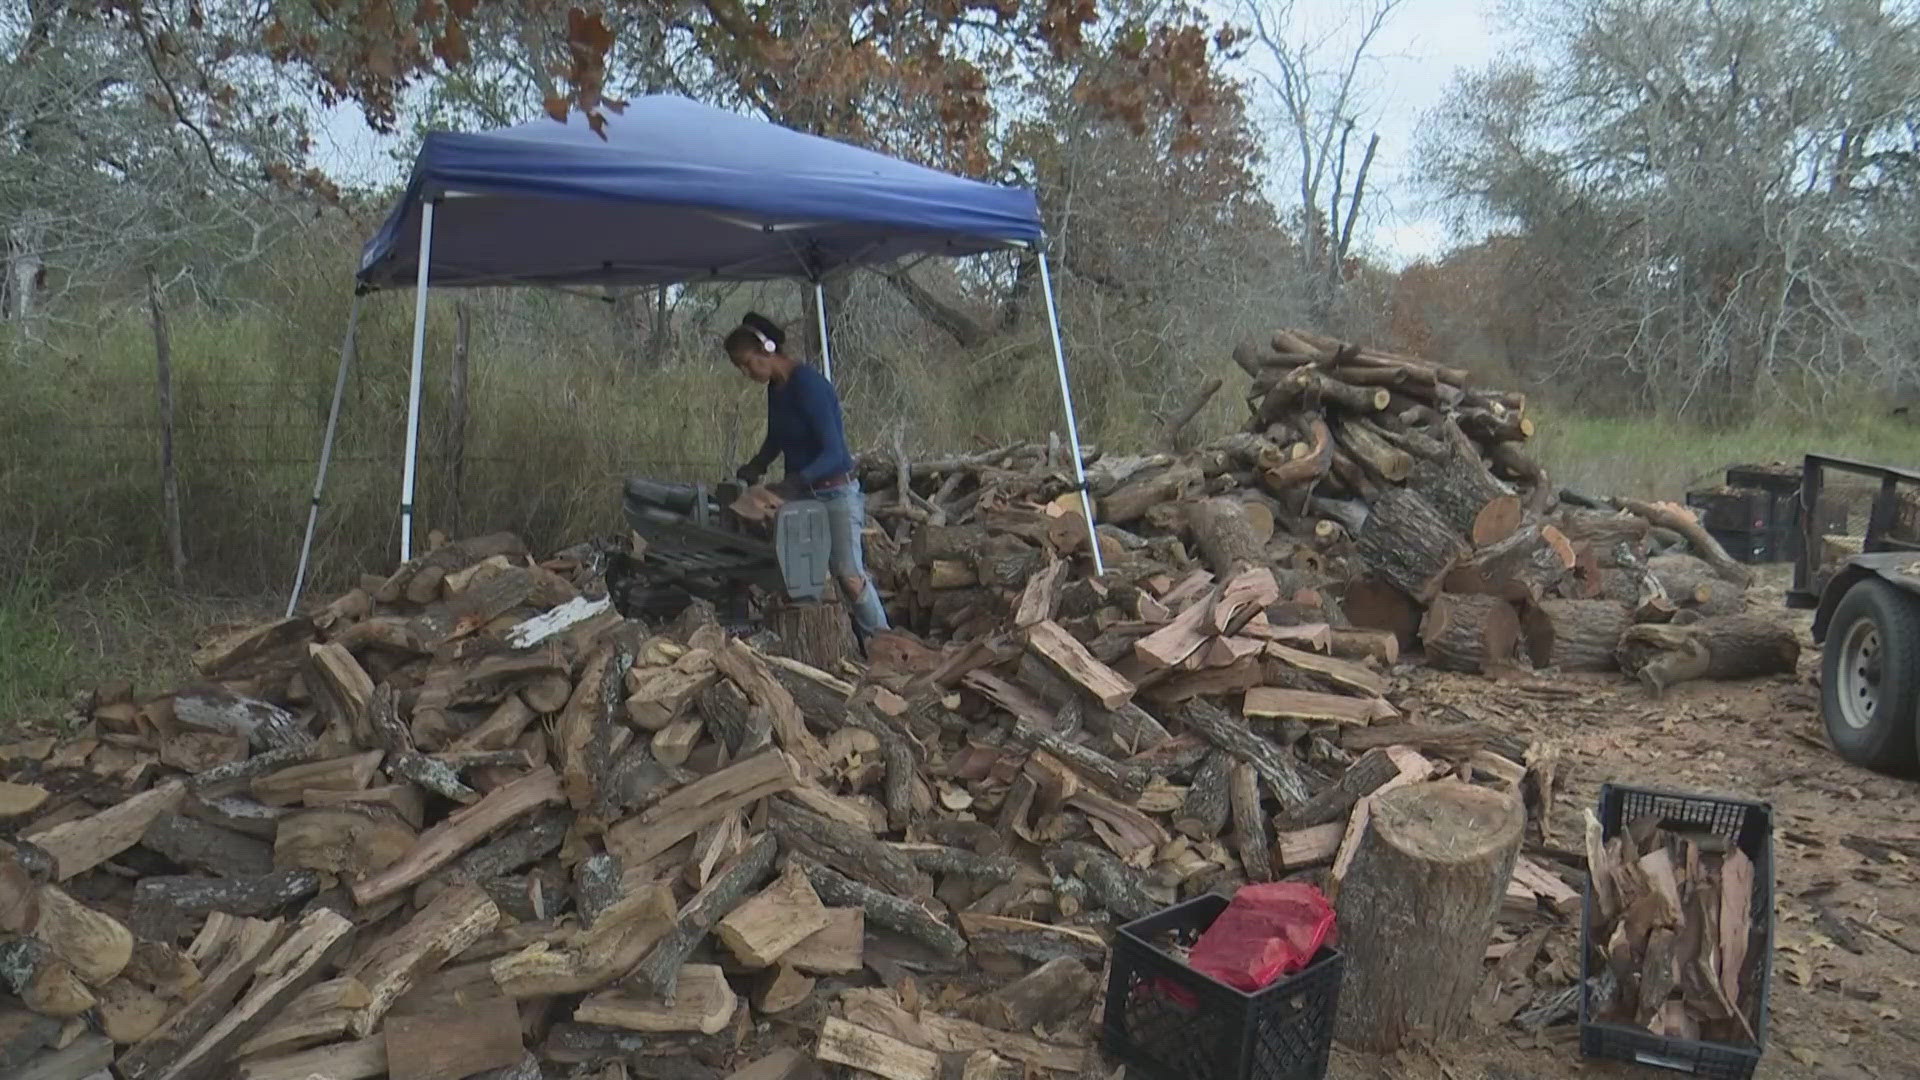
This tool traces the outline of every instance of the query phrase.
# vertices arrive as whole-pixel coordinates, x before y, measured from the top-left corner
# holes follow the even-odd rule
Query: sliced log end
[[[1503,495],[1490,500],[1475,516],[1470,528],[1470,536],[1475,547],[1484,547],[1505,540],[1519,530],[1524,520],[1524,505],[1518,496]],[[1565,539],[1561,536],[1560,543],[1565,546]],[[1568,554],[1570,560],[1571,552],[1569,547]]]

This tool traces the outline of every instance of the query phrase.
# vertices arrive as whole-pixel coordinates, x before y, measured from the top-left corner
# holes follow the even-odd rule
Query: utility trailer
[[[1811,634],[1823,648],[1821,687],[1823,720],[1831,741],[1845,761],[1874,769],[1905,771],[1920,763],[1920,472],[1820,455],[1806,455],[1801,480],[1799,521],[1802,528],[1787,605],[1816,611]],[[1830,533],[1835,521],[1863,520],[1859,535]]]

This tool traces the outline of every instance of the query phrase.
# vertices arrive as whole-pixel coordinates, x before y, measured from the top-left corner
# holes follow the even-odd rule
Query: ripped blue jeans
[[[865,567],[861,534],[865,522],[864,495],[856,480],[838,487],[812,492],[810,497],[823,503],[828,512],[831,540],[829,568],[849,606],[853,623],[863,642],[875,632],[888,629],[888,620],[876,586]]]

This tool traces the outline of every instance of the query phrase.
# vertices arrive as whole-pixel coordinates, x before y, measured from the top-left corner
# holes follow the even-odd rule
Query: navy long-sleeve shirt
[[[819,371],[809,365],[797,364],[786,381],[767,384],[767,435],[750,465],[755,473],[764,472],[776,455],[784,455],[785,478],[811,485],[830,477],[853,471],[853,459],[845,440],[841,409],[833,386]]]

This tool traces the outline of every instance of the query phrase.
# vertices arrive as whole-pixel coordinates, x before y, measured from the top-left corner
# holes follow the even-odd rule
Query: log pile
[[[506,535],[450,543],[295,617],[220,633],[194,656],[202,680],[158,696],[106,685],[79,704],[69,734],[0,747],[7,783],[0,791],[0,1066],[47,1078],[306,1077],[515,1077],[623,1062],[638,1075],[783,1077],[825,1061],[885,1076],[1073,1074],[1089,1066],[1101,968],[1113,926],[1204,891],[1281,878],[1314,879],[1336,895],[1351,866],[1373,911],[1391,907],[1393,881],[1371,874],[1369,815],[1386,794],[1466,785],[1526,809],[1532,834],[1546,836],[1557,753],[1470,725],[1433,726],[1405,718],[1392,635],[1333,628],[1266,566],[1154,576],[1128,587],[1069,579],[1060,562],[1044,563],[1015,592],[996,632],[935,651],[896,634],[871,642],[872,664],[824,671],[725,632],[699,604],[664,626],[623,620],[603,601],[592,547],[540,561]],[[1513,854],[1502,832],[1478,873],[1505,886],[1506,913],[1565,920],[1573,892],[1559,865]],[[1472,954],[1481,906],[1452,921],[1460,955]]]
[[[1585,826],[1593,901],[1591,940],[1596,963],[1611,975],[1612,994],[1595,1002],[1598,1020],[1636,1026],[1663,1037],[1755,1046],[1755,1025],[1764,991],[1756,957],[1750,951],[1757,902],[1755,866],[1748,856],[1723,838],[1671,831],[1654,818],[1627,823],[1617,836],[1603,840],[1599,823],[1590,812]]]
[[[1024,446],[939,461],[867,460],[860,471],[882,532],[870,537],[871,560],[898,624],[932,640],[983,640],[1022,616],[1017,605],[1027,583],[1042,575],[1060,576],[1062,625],[1088,640],[1167,624],[1174,614],[1160,595],[1201,568],[1221,582],[1248,566],[1271,568],[1280,593],[1267,612],[1270,626],[1316,623],[1392,634],[1397,649],[1421,646],[1430,665],[1470,673],[1527,667],[1575,672],[1617,670],[1619,645],[1628,627],[1739,614],[1750,579],[1683,506],[1627,500],[1597,501],[1557,489],[1525,449],[1535,430],[1524,395],[1473,388],[1462,370],[1292,330],[1235,351],[1234,361],[1251,377],[1244,430],[1211,440],[1169,439],[1186,451],[1131,457],[1089,452],[1086,467],[1106,576],[1093,580],[1084,521],[1070,463],[1050,448]]]

